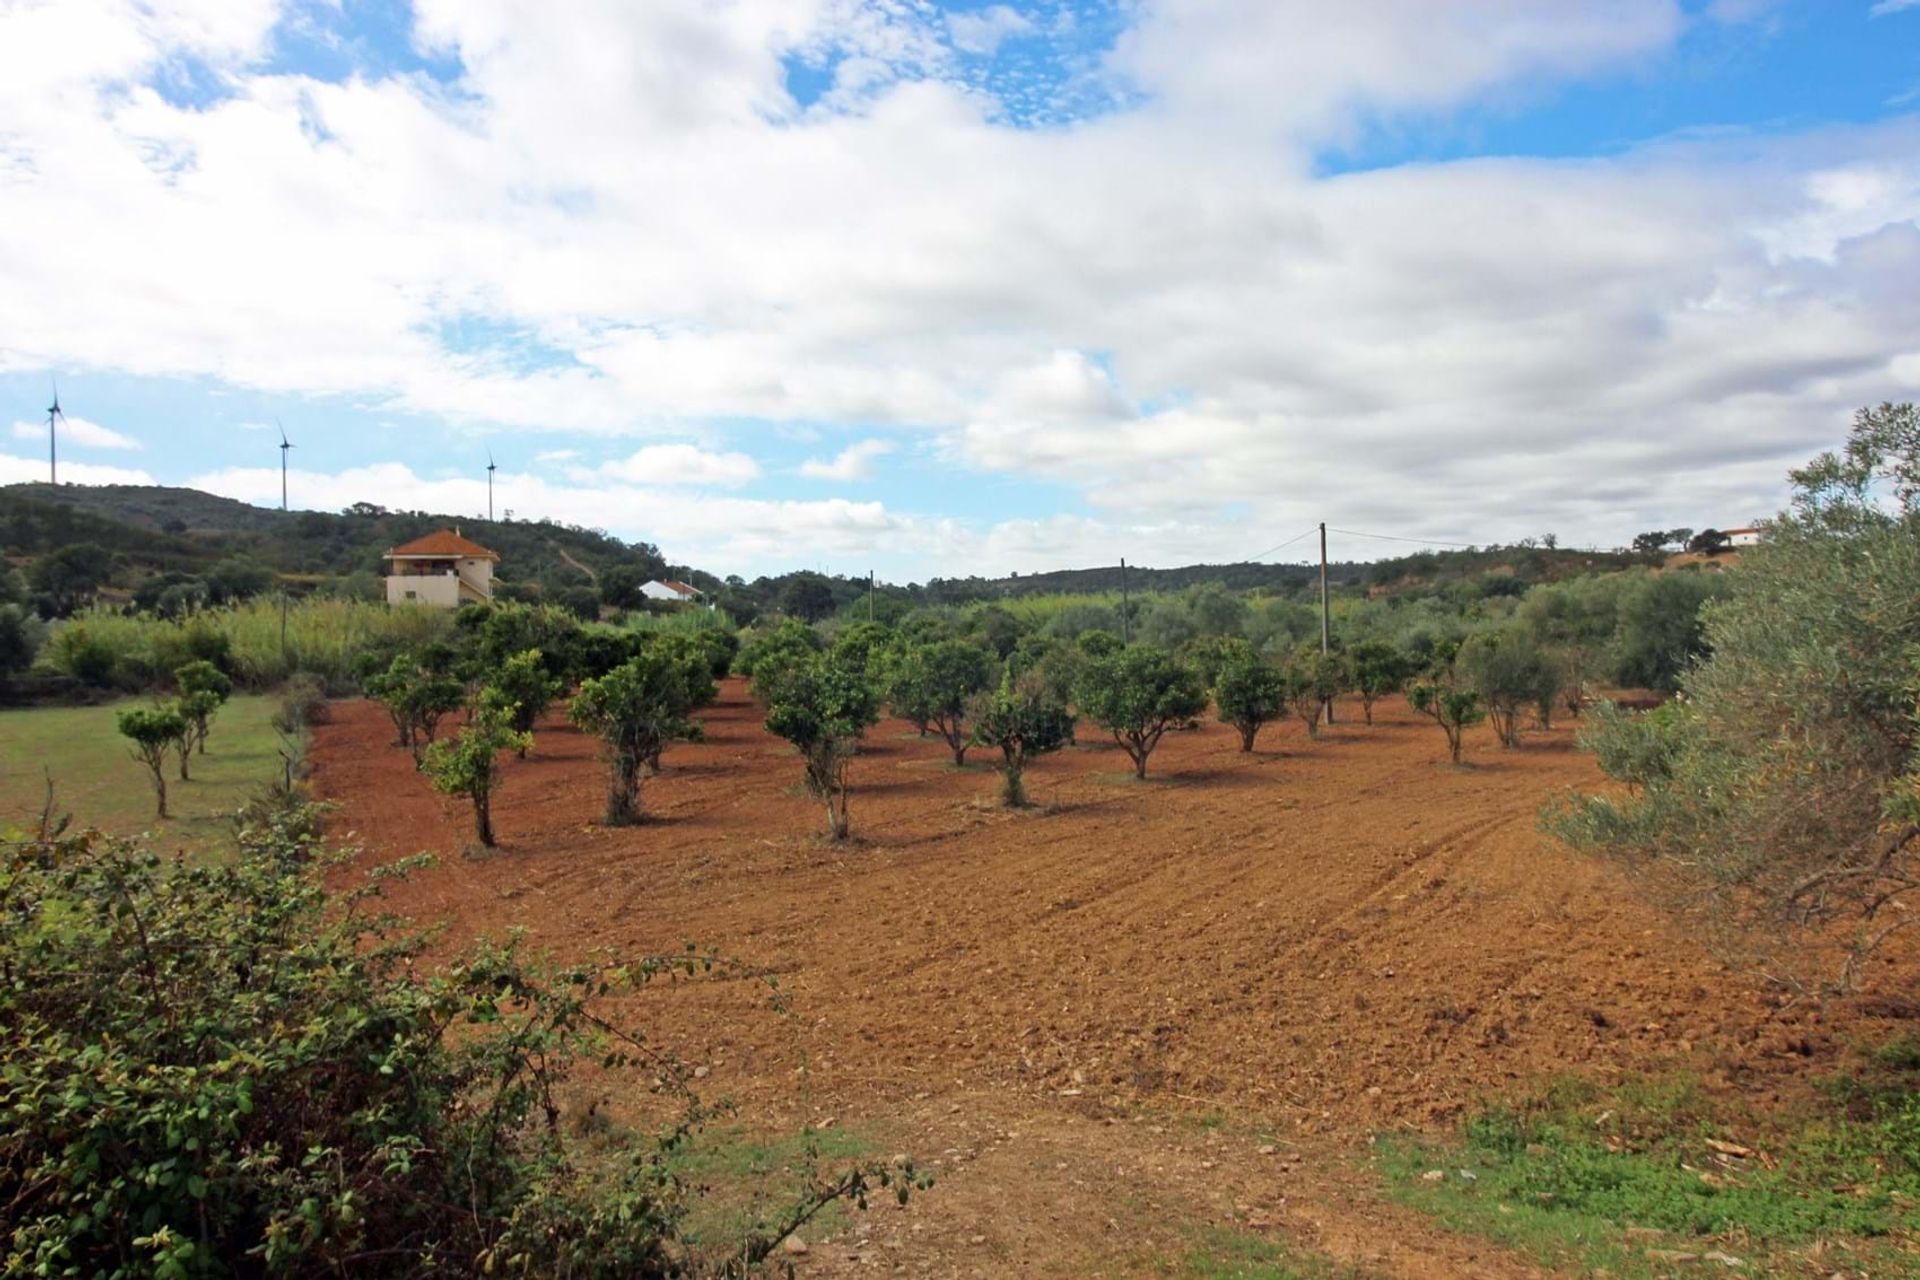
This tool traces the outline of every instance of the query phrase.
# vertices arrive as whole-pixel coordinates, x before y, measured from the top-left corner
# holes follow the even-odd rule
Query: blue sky
[[[255,502],[278,501],[276,418],[296,442],[294,502],[483,510],[487,452],[500,463],[499,506],[604,527],[721,574],[813,565],[899,577],[1245,557],[1316,521],[1456,542],[1539,535],[1611,546],[1645,527],[1742,523],[1777,506],[1785,469],[1840,438],[1856,405],[1914,396],[1920,364],[1920,5],[1848,0],[1619,0],[1571,9],[1555,0],[1385,0],[1349,14],[1303,0],[1054,0],[1013,5],[830,0],[578,4],[559,21],[533,0],[381,0],[342,6],[269,0],[24,0],[0,19],[0,483],[44,475],[42,420],[53,375],[70,416],[63,479],[194,484]]]

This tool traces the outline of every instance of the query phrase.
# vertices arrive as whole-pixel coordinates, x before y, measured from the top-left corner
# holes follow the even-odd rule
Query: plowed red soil
[[[1514,752],[1471,730],[1467,767],[1447,766],[1441,733],[1397,701],[1378,706],[1370,729],[1353,706],[1311,743],[1297,720],[1269,728],[1251,756],[1224,725],[1168,735],[1140,783],[1117,748],[1095,740],[1043,760],[1028,775],[1036,810],[1001,811],[986,757],[955,770],[942,743],[884,721],[852,766],[854,842],[822,840],[823,812],[799,790],[798,757],[764,731],[741,682],[727,681],[702,743],[676,747],[644,792],[650,823],[617,831],[597,826],[605,782],[595,743],[553,718],[528,761],[509,761],[495,808],[499,850],[468,857],[469,811],[430,792],[373,704],[340,703],[313,743],[316,783],[372,863],[430,849],[444,856],[393,895],[409,915],[448,922],[455,938],[519,927],[560,955],[674,950],[690,939],[781,980],[795,1011],[772,1015],[763,982],[713,979],[639,997],[627,1012],[769,1123],[830,1117],[941,1159],[945,1185],[870,1237],[817,1246],[799,1262],[813,1272],[895,1264],[934,1274],[1128,1274],[1175,1240],[1118,1201],[1164,1202],[1162,1215],[1272,1229],[1389,1275],[1532,1275],[1532,1271],[1369,1201],[1337,1157],[1380,1128],[1437,1125],[1478,1101],[1566,1072],[1605,1080],[1679,1064],[1754,1092],[1794,1077],[1835,1041],[1808,1009],[1780,1007],[1627,892],[1613,868],[1555,846],[1537,832],[1538,809],[1556,790],[1600,781],[1566,727],[1533,734]],[[1279,1135],[1258,1143],[1176,1122],[1200,1111],[1230,1117],[1228,1132]]]

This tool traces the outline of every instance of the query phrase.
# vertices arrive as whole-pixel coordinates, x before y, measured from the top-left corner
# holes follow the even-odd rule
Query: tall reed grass
[[[258,597],[243,603],[174,620],[97,608],[60,624],[41,654],[40,663],[90,684],[138,690],[165,685],[176,667],[199,657],[225,666],[242,686],[255,689],[274,688],[296,672],[311,672],[337,693],[353,684],[355,662],[360,654],[410,648],[445,636],[452,625],[452,614],[443,610],[332,598],[309,598],[286,606],[283,640],[282,604],[278,598]]]

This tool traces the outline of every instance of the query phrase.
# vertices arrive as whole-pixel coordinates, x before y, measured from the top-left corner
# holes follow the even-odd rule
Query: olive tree
[[[1246,641],[1237,641],[1224,653],[1214,684],[1214,698],[1219,719],[1234,726],[1240,735],[1242,752],[1252,752],[1258,732],[1265,724],[1284,715],[1288,709],[1287,682],[1282,672],[1263,658]]]
[[[134,757],[147,767],[156,796],[157,817],[168,818],[166,772],[167,755],[189,730],[188,722],[176,707],[135,707],[120,712],[117,718],[118,732],[132,743]]]
[[[696,739],[700,727],[689,718],[695,702],[688,664],[659,649],[649,649],[604,676],[583,682],[568,711],[574,724],[600,737],[606,748],[610,781],[604,822],[610,826],[629,825],[642,820],[641,779],[643,767],[655,764],[669,743]]]
[[[1469,638],[1462,647],[1457,660],[1469,686],[1478,694],[1502,746],[1510,750],[1519,744],[1519,710],[1528,706],[1538,707],[1547,718],[1564,680],[1557,657],[1540,646],[1527,631],[1516,628],[1500,631],[1479,633]]]
[[[497,691],[484,690],[455,740],[430,743],[423,756],[423,767],[435,789],[447,794],[468,797],[473,809],[476,838],[482,846],[491,847],[496,843],[491,818],[491,801],[500,779],[498,755],[504,750],[526,751],[532,736],[512,727],[513,704]]]
[[[1681,885],[1700,920],[1737,954],[1789,986],[1847,988],[1859,979],[1862,961],[1889,936],[1920,917],[1920,734],[1915,712],[1915,650],[1920,624],[1920,408],[1888,404],[1859,412],[1844,450],[1823,455],[1792,474],[1792,503],[1726,577],[1725,595],[1703,610],[1708,655],[1681,674],[1678,709],[1645,716],[1607,715],[1585,735],[1608,772],[1635,787],[1631,794],[1588,796],[1553,815],[1552,828],[1577,844],[1615,851],[1630,867],[1652,867],[1648,885]]]
[[[1033,675],[1018,680],[1008,671],[997,689],[976,694],[971,705],[972,740],[979,745],[998,748],[1002,755],[1002,800],[1007,807],[1020,808],[1028,803],[1023,781],[1026,768],[1035,757],[1059,750],[1072,741],[1074,718],[1064,703],[1048,692],[1045,682]]]
[[[1082,672],[1076,700],[1081,711],[1110,733],[1133,761],[1136,778],[1146,778],[1149,758],[1168,728],[1193,720],[1207,709],[1208,697],[1198,673],[1154,647],[1143,645],[1120,649],[1089,661]]]
[[[829,834],[836,840],[848,838],[849,830],[847,767],[865,730],[877,722],[880,698],[866,670],[817,655],[795,664],[777,684],[765,724],[769,731],[795,745],[804,759],[806,788],[826,806]]]
[[[968,716],[971,699],[989,686],[995,664],[989,652],[967,641],[949,640],[909,648],[893,666],[889,699],[899,715],[934,728],[948,744],[956,766],[963,765],[971,737]]]

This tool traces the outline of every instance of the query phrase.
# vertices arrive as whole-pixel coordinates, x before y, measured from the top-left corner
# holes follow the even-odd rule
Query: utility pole
[[[1120,567],[1123,601],[1121,616],[1123,631],[1123,647],[1130,644],[1130,612],[1126,560],[1121,558]]]
[[[1322,521],[1319,525],[1320,553],[1320,574],[1319,579],[1322,620],[1322,650],[1323,658],[1330,655],[1330,614],[1327,551],[1327,526]],[[1323,703],[1326,723],[1334,723],[1334,700],[1329,696]]]
[[[875,618],[875,571],[869,570],[869,623],[873,622]]]

